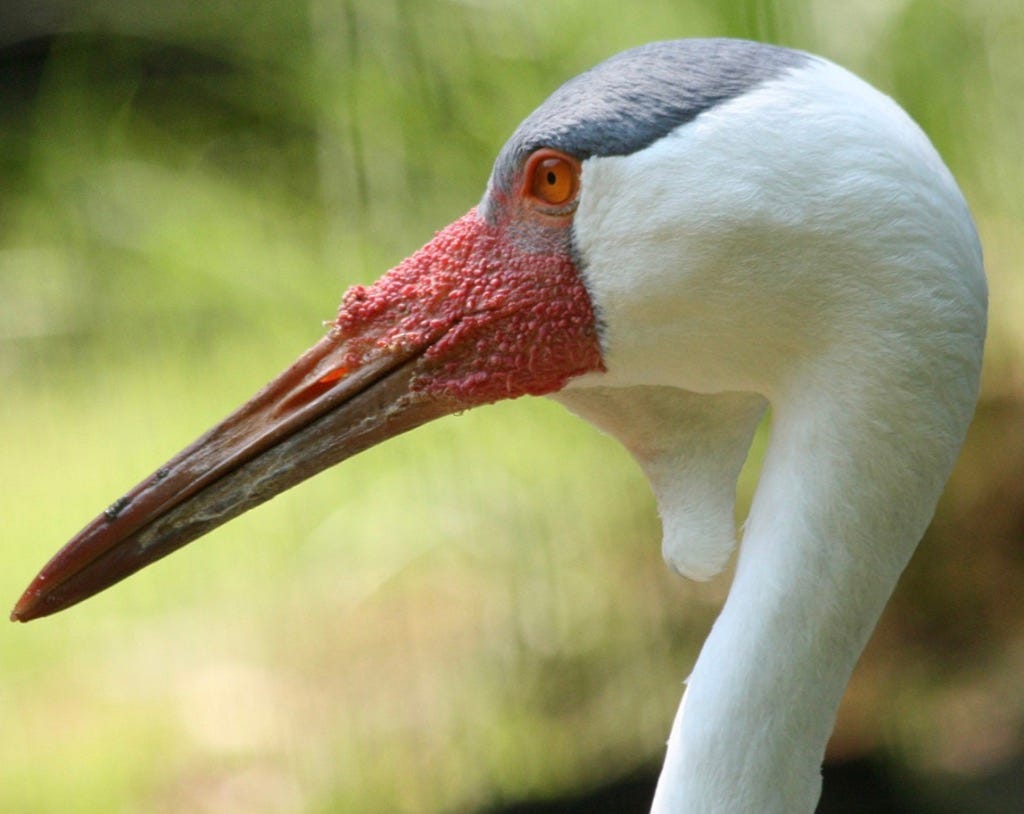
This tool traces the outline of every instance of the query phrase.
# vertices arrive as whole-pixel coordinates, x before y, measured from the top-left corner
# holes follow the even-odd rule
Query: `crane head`
[[[12,619],[25,622],[79,602],[336,462],[432,419],[502,399],[550,393],[624,442],[651,479],[664,520],[666,560],[680,573],[703,579],[720,571],[735,542],[733,507],[736,477],[766,400],[781,414],[797,415],[800,399],[840,405],[846,415],[892,416],[943,442],[944,462],[955,451],[975,403],[985,318],[985,285],[976,233],[956,184],[922,133],[893,102],[837,66],[801,52],[739,40],[683,40],[649,44],[617,55],[564,84],[522,122],[498,154],[483,201],[372,285],[350,288],[325,336],[252,399],[106,509],[52,558],[13,609]],[[938,493],[944,468],[917,467],[935,474],[921,492]],[[946,380],[963,383],[954,395],[932,392]],[[910,394],[906,408],[893,407],[898,394]]]

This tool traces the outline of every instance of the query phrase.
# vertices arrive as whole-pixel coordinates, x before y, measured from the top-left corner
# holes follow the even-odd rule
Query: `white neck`
[[[942,360],[933,353],[859,369],[840,359],[821,360],[821,367],[794,380],[786,392],[774,393],[771,439],[744,537],[730,595],[698,658],[672,732],[653,814],[811,814],[820,793],[820,766],[844,688],[885,603],[930,519],[972,411],[980,344],[975,342]],[[706,579],[722,567],[732,545],[731,519],[736,475],[765,402],[749,394],[697,395],[670,387],[566,389],[556,398],[624,442],[652,480],[665,528],[665,558],[683,574]],[[961,382],[964,386],[938,396],[922,382]]]
[[[744,538],[730,595],[698,658],[673,729],[653,809],[654,814],[800,814],[814,811],[821,787],[820,767],[838,706],[856,662],[886,602],[926,526],[957,451],[953,426],[966,424],[970,406],[925,409],[919,398],[887,388],[868,390],[862,381],[834,394],[776,406],[770,444]],[[870,402],[885,399],[886,412]],[[876,415],[892,415],[892,421],[877,421]]]

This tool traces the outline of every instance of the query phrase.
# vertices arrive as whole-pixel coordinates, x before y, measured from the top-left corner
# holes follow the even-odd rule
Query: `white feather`
[[[575,228],[583,272],[601,322],[607,373],[582,376],[556,398],[623,441],[652,480],[663,522],[665,559],[683,575],[705,579],[722,569],[732,548],[735,480],[766,401],[773,408],[772,434],[730,594],[688,681],[686,713],[677,715],[654,808],[658,814],[790,814],[813,811],[820,789],[819,767],[844,687],[879,614],[928,522],[966,431],[976,401],[986,318],[986,289],[979,246],[970,215],[953,179],[922,132],[893,101],[831,62],[817,61],[714,109],[636,154],[587,160]]]

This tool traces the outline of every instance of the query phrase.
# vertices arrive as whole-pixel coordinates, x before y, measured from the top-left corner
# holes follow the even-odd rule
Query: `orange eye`
[[[528,166],[529,192],[533,198],[548,205],[561,206],[571,202],[577,194],[579,179],[579,164],[572,158],[556,151],[544,149],[537,152],[532,156]]]

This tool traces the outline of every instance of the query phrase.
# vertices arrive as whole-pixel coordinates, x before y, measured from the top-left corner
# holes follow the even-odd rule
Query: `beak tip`
[[[42,601],[43,598],[38,591],[34,591],[31,587],[24,592],[12,610],[9,617],[10,621],[23,623],[31,621],[47,614]]]

